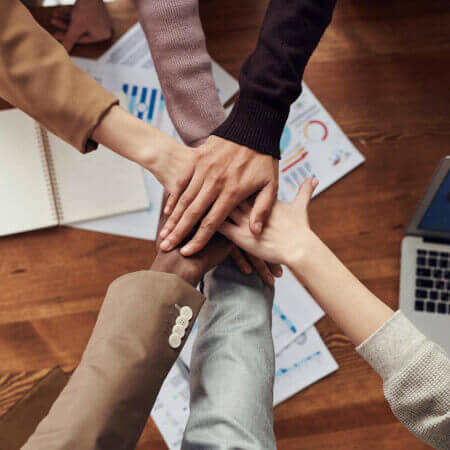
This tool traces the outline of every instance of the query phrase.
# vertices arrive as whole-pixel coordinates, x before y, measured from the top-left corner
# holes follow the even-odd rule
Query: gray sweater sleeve
[[[416,436],[435,447],[441,449],[450,449],[450,361],[445,351],[436,344],[429,340],[398,310],[383,326],[356,348],[357,352],[362,356],[383,379],[383,388],[385,396],[395,416]]]

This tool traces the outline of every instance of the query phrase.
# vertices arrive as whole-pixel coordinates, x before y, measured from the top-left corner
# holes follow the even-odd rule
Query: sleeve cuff
[[[82,137],[82,141],[79,148],[80,148],[81,153],[88,153],[92,151],[97,149],[98,143],[90,137],[96,128],[112,107],[119,104],[119,100],[112,94],[106,91],[102,107],[98,110],[94,114],[92,121],[92,125],[88,128],[86,134]]]
[[[212,134],[217,136],[250,148],[260,153],[271,155],[275,158],[280,159],[280,149],[279,145],[282,132],[284,128],[289,112],[290,111],[278,111],[256,101],[239,98],[228,117]]]
[[[357,347],[356,350],[384,380],[389,379],[391,375],[398,372],[408,364],[415,356],[418,350],[426,341],[425,336],[405,317],[401,311],[398,311],[376,331]]]

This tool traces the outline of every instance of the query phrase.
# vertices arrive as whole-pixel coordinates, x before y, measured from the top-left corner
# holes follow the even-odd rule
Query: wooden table
[[[314,200],[311,207],[311,225],[353,272],[376,294],[393,308],[397,308],[400,244],[404,230],[439,160],[450,152],[450,25],[450,2],[443,0],[428,2],[413,0],[366,2],[359,0],[341,0],[336,9],[333,22],[307,68],[305,81],[368,161]],[[63,227],[0,238],[0,414],[13,404],[32,384],[57,364],[70,371],[77,365],[91,331],[108,284],[119,275],[148,267],[154,255],[154,243]],[[275,429],[280,449],[420,449],[428,447],[416,439],[395,419],[383,397],[380,379],[355,352],[351,343],[327,316],[317,326],[340,367],[336,373],[305,390],[275,409]],[[235,76],[255,43],[267,0],[206,0],[200,5],[210,54]],[[131,0],[119,0],[109,6],[117,34],[122,34],[136,19]],[[138,449],[166,448],[156,428],[149,420]],[[97,56],[108,47],[104,44],[76,50],[75,54]],[[34,10],[44,24],[48,22],[48,11]]]

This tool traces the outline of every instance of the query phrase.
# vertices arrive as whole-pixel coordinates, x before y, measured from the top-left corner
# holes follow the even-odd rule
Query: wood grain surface
[[[364,2],[360,0],[343,0],[338,2],[333,21],[306,70],[305,81],[365,157],[366,163],[315,199],[311,206],[311,225],[353,272],[377,295],[393,308],[397,308],[400,244],[404,230],[439,160],[450,152],[450,3],[445,0],[426,2],[415,0]],[[76,366],[92,329],[107,286],[116,276],[148,267],[154,255],[154,243],[63,227],[0,238],[0,415],[56,364],[70,371]],[[338,371],[277,407],[275,411],[275,429],[280,449],[406,449],[415,450],[428,448],[399,424],[384,399],[380,379],[356,353],[349,341],[329,318],[325,317],[317,327],[339,365]],[[268,0],[206,0],[201,2],[201,12],[210,54],[235,76],[245,58],[253,49]],[[132,0],[118,0],[108,6],[118,37],[136,21]],[[154,424],[149,420],[138,449],[161,449],[165,446]],[[75,48],[75,55],[96,57],[101,54],[110,44]],[[35,8],[34,13],[43,25],[48,25],[49,11]]]

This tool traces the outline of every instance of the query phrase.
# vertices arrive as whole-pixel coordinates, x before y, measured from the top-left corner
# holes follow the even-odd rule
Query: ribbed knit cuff
[[[212,134],[250,148],[260,153],[271,155],[275,158],[280,159],[280,140],[289,112],[290,111],[279,111],[255,101],[239,98],[228,117]]]

